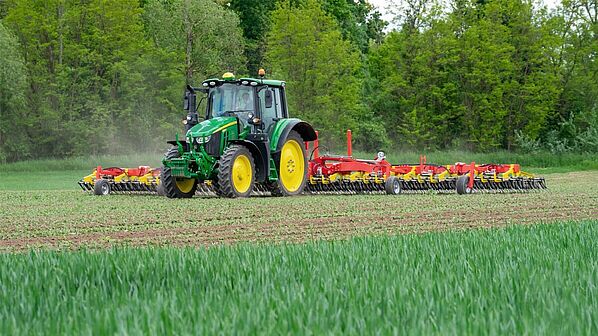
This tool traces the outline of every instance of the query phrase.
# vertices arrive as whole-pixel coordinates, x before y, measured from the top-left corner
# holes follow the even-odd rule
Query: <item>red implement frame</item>
[[[415,169],[414,173],[420,176],[427,176],[440,174],[448,171],[449,174],[461,176],[468,175],[468,188],[473,189],[476,174],[493,173],[505,173],[512,169],[514,173],[520,173],[520,165],[516,164],[488,164],[476,165],[475,161],[470,164],[460,163],[444,166],[427,164],[425,155],[421,155],[419,165],[413,165],[404,164],[398,165],[392,165],[384,158],[377,158],[374,160],[368,160],[354,159],[352,156],[352,134],[351,130],[347,130],[347,156],[319,155],[319,147],[318,132],[316,132],[316,140],[313,141],[313,158],[308,162],[309,167],[308,176],[313,176],[318,175],[329,176],[336,173],[346,174],[354,172],[369,173],[374,173],[380,176],[403,175],[410,173]],[[306,149],[309,149],[309,143],[305,142]]]
[[[154,177],[160,174],[159,169],[152,169],[148,166],[140,166],[136,168],[122,168],[116,167],[102,168],[101,166],[97,166],[95,171],[96,179],[100,179],[100,178],[108,176],[115,177],[124,174],[128,176],[133,176],[140,177],[145,175],[151,172]]]

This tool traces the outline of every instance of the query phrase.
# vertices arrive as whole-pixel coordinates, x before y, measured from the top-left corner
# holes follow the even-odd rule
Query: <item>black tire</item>
[[[94,194],[97,195],[109,195],[111,191],[111,187],[109,181],[105,179],[97,179],[99,180],[95,181],[94,188]]]
[[[156,192],[158,196],[166,196],[163,186],[164,185],[160,182],[157,186],[156,188]]]
[[[253,190],[255,183],[255,168],[254,159],[249,150],[244,146],[236,144],[231,144],[224,152],[219,161],[218,175],[217,180],[218,185],[215,189],[217,193],[220,196],[232,198],[243,197],[248,197]],[[249,186],[247,190],[239,190],[235,187],[233,169],[235,161],[242,156],[245,156],[249,161],[249,163],[251,174],[249,182]]]
[[[395,176],[391,176],[385,180],[385,190],[387,194],[392,195],[396,195],[400,194],[402,190],[400,180]]]
[[[287,137],[284,141],[284,144],[291,140],[296,141],[301,149],[301,154],[303,158],[304,175],[301,184],[298,189],[294,191],[290,191],[283,185],[281,177],[281,169],[286,168],[281,166],[281,157],[277,158],[276,166],[279,177],[278,181],[270,183],[269,186],[270,191],[273,196],[294,196],[302,194],[304,189],[307,182],[308,166],[307,158],[306,156],[304,142],[301,136],[295,131],[291,131]],[[282,152],[282,146],[281,149]]]
[[[219,183],[217,177],[212,180],[211,179],[212,188],[215,194],[219,197],[224,197],[220,189]]]
[[[267,189],[270,191],[271,195],[272,196],[276,197],[280,197],[285,196],[281,190],[281,189],[279,185],[279,181],[274,181],[276,182],[268,182],[266,185]]]
[[[172,176],[171,169],[167,167],[163,166],[161,170],[160,181],[161,186],[164,193],[168,198],[191,198],[195,193],[197,189],[197,180],[194,180],[193,185],[190,189],[186,190],[181,190],[177,182],[177,177]],[[167,159],[177,158],[181,156],[180,155],[177,148],[171,148],[166,152],[165,157]],[[183,179],[178,178],[180,182]]]
[[[461,195],[466,194],[471,194],[473,190],[472,189],[468,187],[469,179],[469,174],[458,177],[456,184],[456,189],[457,193]]]

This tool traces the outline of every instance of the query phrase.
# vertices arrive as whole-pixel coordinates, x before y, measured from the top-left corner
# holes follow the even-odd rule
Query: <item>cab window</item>
[[[253,93],[254,92],[253,88],[231,84],[225,84],[210,90],[210,113],[209,117],[217,117],[226,115],[228,113],[237,115],[240,117],[255,111],[255,105]]]

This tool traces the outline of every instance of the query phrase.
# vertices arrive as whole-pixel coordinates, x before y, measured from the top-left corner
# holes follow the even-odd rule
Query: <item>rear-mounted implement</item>
[[[384,153],[380,152],[374,160],[355,159],[352,155],[351,134],[350,129],[347,133],[347,156],[329,155],[320,156],[318,139],[313,142],[312,157],[309,162],[307,192],[314,193],[345,193],[349,194],[358,193],[385,192],[392,195],[404,192],[456,192],[460,194],[467,194],[475,192],[518,192],[543,189],[547,188],[544,179],[522,171],[519,164],[494,164],[456,163],[452,165],[439,165],[426,163],[426,156],[421,156],[419,164],[391,164],[386,159]],[[310,144],[305,144],[308,149]]]

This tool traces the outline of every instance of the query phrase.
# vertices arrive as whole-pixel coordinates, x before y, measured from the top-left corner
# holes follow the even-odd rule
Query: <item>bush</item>
[[[543,140],[539,138],[535,139],[527,136],[520,131],[516,131],[515,136],[516,144],[520,152],[527,153],[536,153],[542,151],[547,151],[553,154],[558,155],[571,152],[582,153],[598,153],[598,108],[594,107],[591,112],[584,118],[578,116],[582,114],[577,115],[572,113],[567,119],[558,124],[557,128],[546,133]]]

